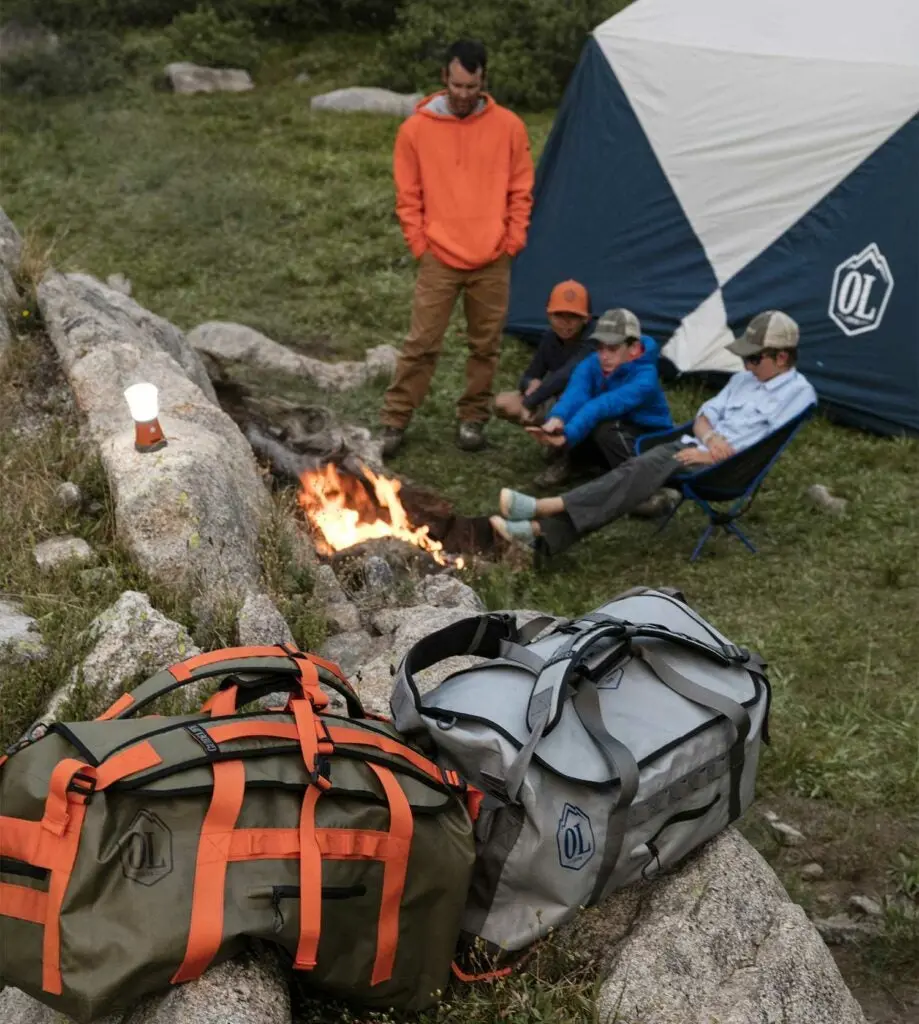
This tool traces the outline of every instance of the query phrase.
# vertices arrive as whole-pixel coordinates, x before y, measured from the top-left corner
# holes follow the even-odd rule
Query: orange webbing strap
[[[188,681],[197,669],[225,662],[245,659],[270,657],[277,658],[288,653],[278,645],[270,646],[254,646],[230,648],[204,653],[168,667],[166,670],[179,682]]]
[[[285,644],[281,644],[292,656],[306,659],[315,666],[323,668],[336,677],[350,688],[350,684],[339,665],[310,652],[303,652],[291,649],[293,645]]]
[[[27,887],[4,883],[0,883],[0,915],[7,916],[33,923],[44,924],[47,917],[48,894],[43,891]]]
[[[377,937],[377,949],[371,979],[371,985],[376,985],[389,979],[392,975],[399,938],[399,915],[403,897],[414,826],[412,812],[407,798],[390,770],[371,764],[369,766],[381,784],[388,801],[390,814],[389,841],[384,867],[382,894]]]
[[[134,703],[134,697],[129,693],[124,693],[121,697],[116,700],[111,706],[95,719],[97,721],[104,721],[112,719],[116,717],[123,711]]]
[[[200,711],[209,713],[213,717],[220,717],[234,715],[237,711],[237,705],[238,687],[234,685],[224,689],[218,690],[201,706]]]
[[[95,769],[75,759],[65,759],[58,763],[52,774],[40,827],[58,840],[47,845],[50,874],[42,948],[42,989],[50,994],[59,995],[63,992],[60,965],[60,923],[62,907],[78,852],[82,827],[86,811],[86,801],[91,793],[95,778]]]
[[[442,771],[436,764],[410,748],[401,741],[357,728],[351,728],[331,725],[328,730],[333,742],[342,744],[372,746],[386,753],[396,755],[404,759],[442,785],[446,785],[459,790],[463,785],[458,775],[451,771]]]
[[[157,753],[149,741],[143,741],[104,760],[95,771],[95,790],[100,791],[125,778],[136,773],[156,766],[162,763],[162,759]]]
[[[511,974],[513,969],[510,967],[506,967],[487,972],[476,974],[470,974],[463,971],[455,961],[451,965],[452,972],[459,980],[465,983],[470,983],[495,981],[505,977]]]
[[[232,835],[242,806],[245,789],[245,767],[239,760],[213,763],[213,791],[210,805],[203,824],[198,846],[192,901],[192,909],[186,953],[183,962],[171,980],[174,984],[191,980],[203,974],[219,950],[223,935],[226,872]]]
[[[294,969],[309,970],[316,966],[321,927],[322,903],[322,857],[316,835],[315,808],[322,791],[314,786],[310,786],[305,793],[301,809],[299,830],[300,860],[300,932],[294,962]]]

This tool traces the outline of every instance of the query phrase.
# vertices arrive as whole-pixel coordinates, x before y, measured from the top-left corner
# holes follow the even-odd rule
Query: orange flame
[[[445,554],[441,543],[431,538],[427,526],[413,527],[399,497],[401,482],[375,474],[362,464],[362,472],[372,486],[376,501],[371,497],[359,479],[349,474],[340,474],[334,464],[328,463],[321,470],[303,472],[298,500],[310,523],[330,551],[338,551],[369,540],[389,537],[410,543],[428,552],[439,564],[463,568],[463,561]]]

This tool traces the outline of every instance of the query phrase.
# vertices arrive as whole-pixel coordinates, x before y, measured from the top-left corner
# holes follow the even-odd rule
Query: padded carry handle
[[[430,713],[423,706],[414,675],[451,657],[462,656],[477,656],[492,659],[506,656],[513,649],[527,656],[526,649],[516,644],[518,633],[515,620],[509,615],[487,614],[463,619],[429,635],[413,646],[404,656],[395,675],[390,705],[395,725],[401,732],[428,734],[422,715]],[[530,655],[531,668],[535,676],[542,664],[542,660]]]
[[[178,689],[211,677],[234,674],[233,680],[203,707],[213,713],[224,714],[235,713],[241,689],[245,698],[238,703],[247,703],[269,692],[288,691],[311,701],[318,710],[326,706],[328,699],[319,687],[318,666],[326,671],[327,679],[332,678],[347,687],[343,694],[350,705],[360,707],[358,699],[337,667],[314,656],[301,652],[292,643],[278,645],[229,648],[199,655],[161,670],[130,693],[125,693],[96,720],[124,719],[132,717],[159,698]]]

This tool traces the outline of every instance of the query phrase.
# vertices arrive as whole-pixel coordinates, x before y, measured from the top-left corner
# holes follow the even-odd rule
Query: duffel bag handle
[[[349,711],[363,718],[363,710],[357,697],[338,667],[315,656],[301,652],[292,644],[228,648],[199,655],[175,664],[156,673],[130,693],[125,693],[96,720],[126,719],[134,716],[159,698],[182,687],[216,676],[240,673],[210,701],[207,709],[214,713],[214,703],[219,707],[217,713],[234,714],[241,689],[247,698],[242,703],[256,699],[264,693],[283,691],[298,694],[311,701],[318,710],[328,705],[328,699],[319,686],[319,670],[323,671],[323,680],[340,691],[348,703]]]

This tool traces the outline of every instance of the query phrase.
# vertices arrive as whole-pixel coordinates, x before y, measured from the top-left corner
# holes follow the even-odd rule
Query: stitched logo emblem
[[[564,868],[579,870],[589,862],[595,851],[595,841],[589,816],[576,806],[566,803],[559,821],[557,836],[559,863]]]
[[[170,829],[158,816],[147,810],[141,810],[135,817],[127,834],[120,839],[122,869],[126,877],[146,886],[152,886],[170,873],[173,867],[172,838]]]
[[[565,290],[563,294],[563,298],[567,301],[573,301],[577,298],[577,294],[574,289],[569,288]]]

